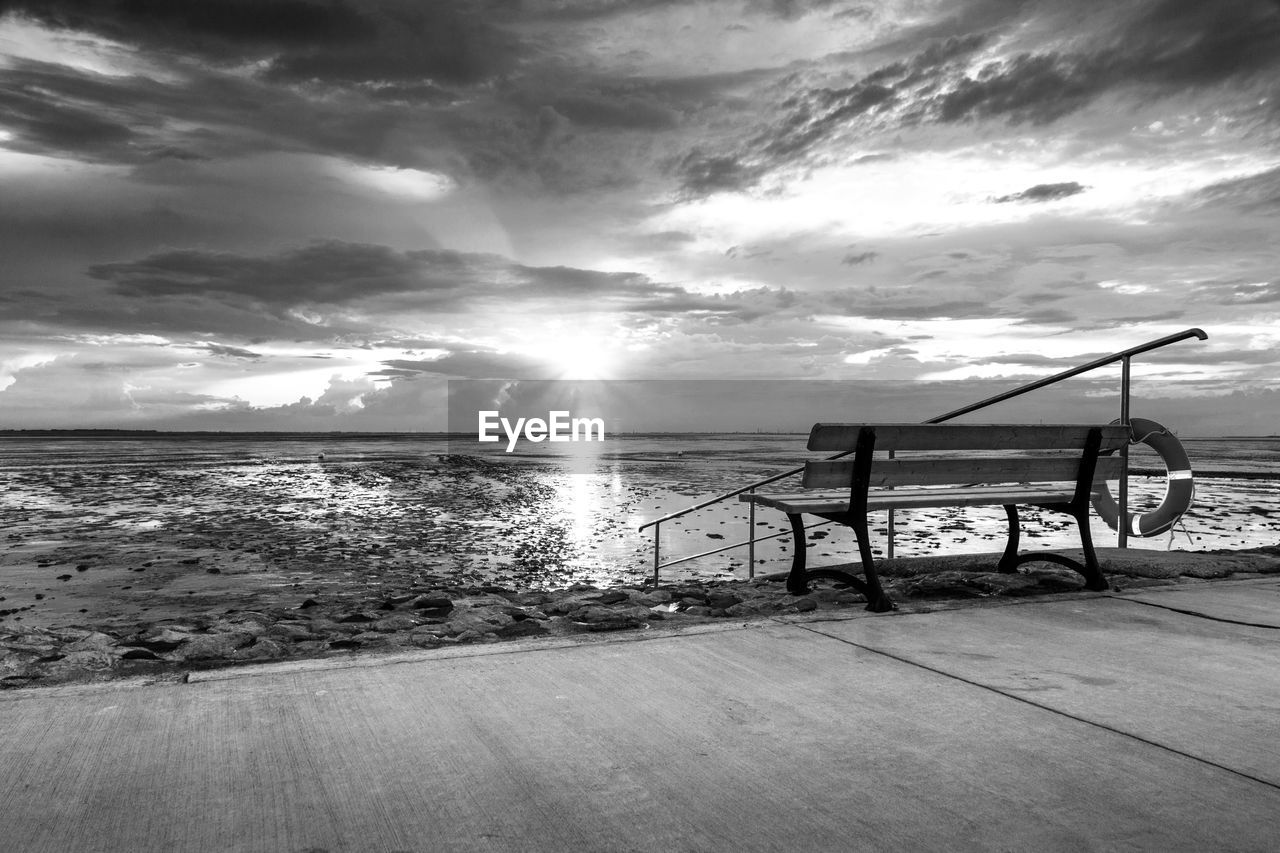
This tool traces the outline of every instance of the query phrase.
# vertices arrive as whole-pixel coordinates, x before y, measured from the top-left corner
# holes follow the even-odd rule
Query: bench
[[[1113,425],[818,424],[812,428],[807,446],[810,451],[841,451],[846,457],[806,463],[800,492],[743,494],[739,499],[786,512],[794,538],[794,555],[786,587],[791,594],[806,594],[810,580],[825,578],[841,581],[864,593],[869,611],[885,612],[896,608],[880,586],[871,550],[867,516],[873,511],[911,508],[998,505],[1005,507],[1009,526],[1008,541],[996,568],[1010,574],[1025,562],[1046,561],[1067,566],[1082,574],[1090,591],[1109,588],[1098,564],[1089,529],[1090,496],[1120,474],[1121,459],[1109,455],[1130,441],[1128,427]],[[1084,554],[1084,563],[1052,552],[1038,551],[1019,555],[1018,505],[1034,506],[1071,515],[1077,523]],[[854,528],[864,577],[833,567],[806,568],[804,515],[813,515]]]

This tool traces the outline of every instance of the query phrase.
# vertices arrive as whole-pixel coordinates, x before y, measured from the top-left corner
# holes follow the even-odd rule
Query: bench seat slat
[[[1077,449],[1082,447],[1091,425],[1059,424],[1053,425],[909,424],[866,424],[876,430],[876,450],[994,450]],[[862,424],[841,424],[817,423],[811,431],[807,449],[814,451],[847,451],[854,449]],[[1129,429],[1121,425],[1102,426],[1102,443],[1099,451],[1104,454],[1123,446],[1129,439]]]
[[[948,489],[900,489],[871,492],[867,496],[868,510],[876,510],[952,506],[973,506],[1015,504],[1062,503],[1071,501],[1075,491],[1075,483],[959,487]],[[778,509],[790,514],[803,513],[815,514],[847,512],[850,505],[848,490],[819,492],[764,494],[742,494],[740,500]]]
[[[1059,455],[1047,457],[1016,456],[992,457],[878,459],[870,472],[869,486],[874,487],[944,485],[960,482],[1015,483],[1074,480],[1079,475],[1080,457]],[[801,488],[830,488],[849,487],[852,481],[854,461],[847,459],[810,462],[806,464]],[[1119,477],[1121,462],[1119,458],[1098,459],[1095,480],[1103,480]]]

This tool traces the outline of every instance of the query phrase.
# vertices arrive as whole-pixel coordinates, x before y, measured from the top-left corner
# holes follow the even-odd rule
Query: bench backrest
[[[991,483],[1076,481],[1080,475],[1091,429],[1099,431],[1098,453],[1109,453],[1129,442],[1129,429],[1121,425],[1088,425],[856,424],[816,424],[811,431],[808,448],[823,451],[849,451],[858,449],[860,439],[876,451],[948,451],[948,456],[892,459],[855,457],[807,463],[803,483],[804,488],[839,488],[851,486],[857,466],[864,466],[869,487]],[[1119,477],[1121,459],[1107,456],[1096,459],[1092,481],[1096,483]],[[962,451],[979,451],[993,455],[966,454]]]

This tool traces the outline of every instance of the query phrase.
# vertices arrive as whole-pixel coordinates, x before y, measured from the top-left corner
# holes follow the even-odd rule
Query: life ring
[[[1129,512],[1126,526],[1131,535],[1149,537],[1168,531],[1191,506],[1194,494],[1194,482],[1190,461],[1182,445],[1177,438],[1159,423],[1144,418],[1131,418],[1132,442],[1145,444],[1157,452],[1167,468],[1166,491],[1162,502],[1154,511],[1141,514]],[[1110,528],[1116,529],[1119,509],[1105,481],[1100,491],[1094,494],[1092,500],[1093,507]]]

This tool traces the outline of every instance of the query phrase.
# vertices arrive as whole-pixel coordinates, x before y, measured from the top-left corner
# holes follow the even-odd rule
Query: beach
[[[0,685],[19,687],[130,676],[178,678],[195,669],[269,661],[625,630],[676,630],[685,625],[863,605],[857,592],[831,587],[801,598],[788,595],[776,577],[789,566],[789,535],[757,545],[754,572],[741,548],[663,569],[660,587],[651,586],[653,537],[640,524],[803,460],[803,436],[647,437],[586,459],[530,455],[514,458],[449,454],[447,444],[419,437],[7,439],[1,444],[4,534],[0,555]],[[1129,552],[1108,551],[1104,566],[1115,586],[1252,576],[1272,571],[1280,511],[1273,478],[1274,444],[1262,442],[1238,454],[1239,442],[1215,450],[1216,472],[1197,479],[1197,502],[1171,536],[1133,540]],[[1074,572],[1038,562],[1012,577],[993,572],[1006,529],[1002,510],[899,513],[894,560],[883,567],[891,596],[904,602],[1076,593],[1082,585]],[[664,561],[746,538],[746,507],[732,500],[663,526]],[[1028,511],[1023,526],[1023,548],[1079,548],[1069,521]],[[810,532],[810,565],[848,563],[854,549],[847,529]],[[760,512],[757,537],[784,530],[784,516]],[[1139,473],[1133,490],[1160,495],[1162,476]],[[1115,536],[1095,517],[1094,541],[1105,550]],[[886,549],[881,525],[876,550]]]

